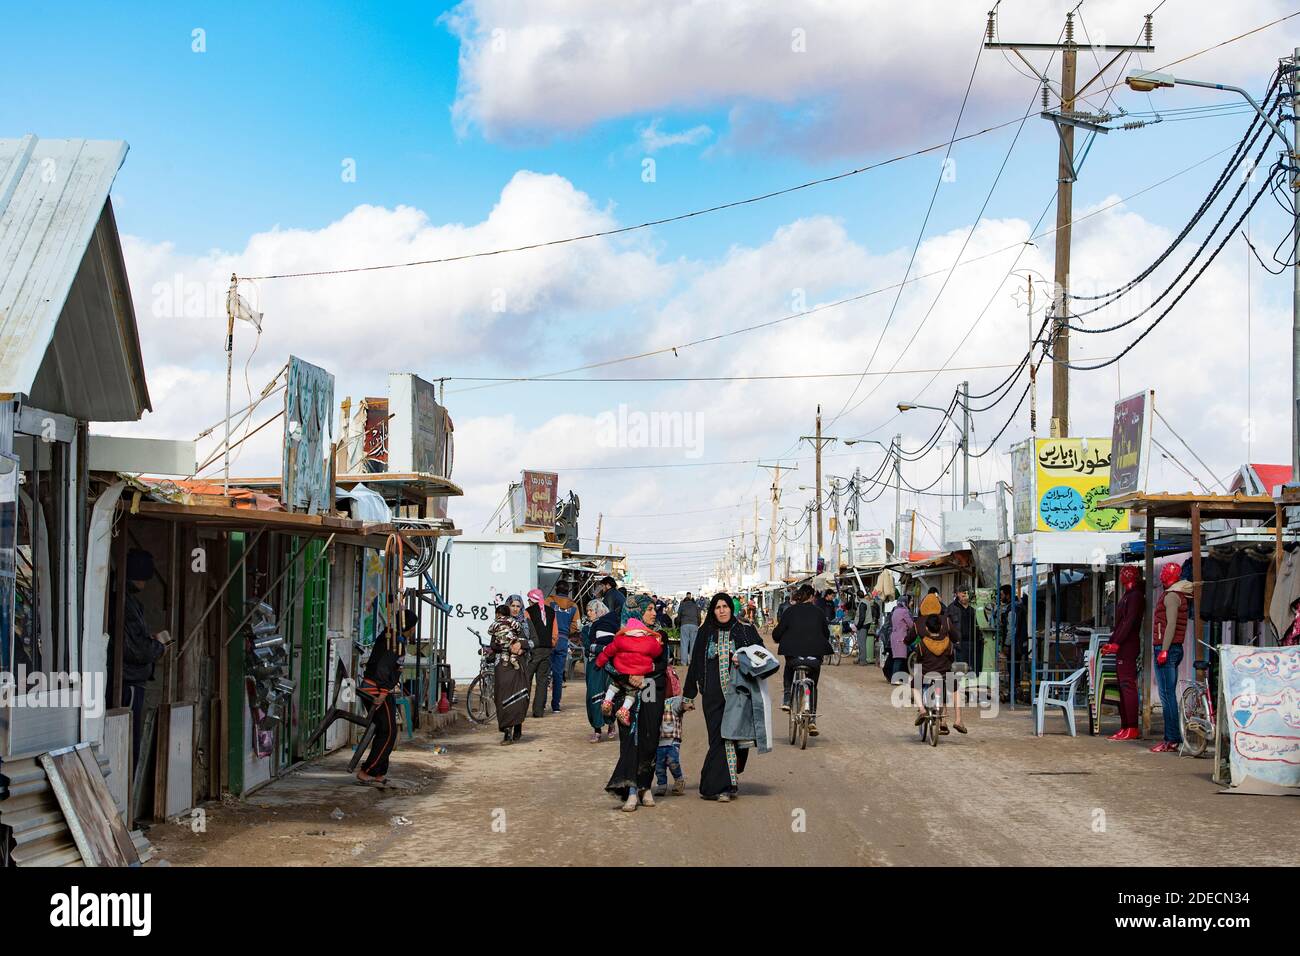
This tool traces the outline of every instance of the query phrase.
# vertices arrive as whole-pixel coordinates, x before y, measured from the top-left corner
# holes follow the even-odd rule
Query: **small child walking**
[[[653,790],[654,796],[663,796],[667,791],[667,775],[670,770],[673,777],[672,793],[677,796],[685,793],[684,775],[681,767],[680,748],[682,737],[682,716],[685,700],[681,693],[680,682],[673,668],[669,666],[667,673],[670,697],[665,701],[664,713],[661,723],[655,763],[656,785]]]

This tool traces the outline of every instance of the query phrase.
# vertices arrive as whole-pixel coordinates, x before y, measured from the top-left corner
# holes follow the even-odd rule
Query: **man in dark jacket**
[[[956,654],[956,661],[967,664],[976,674],[981,671],[982,656],[981,649],[978,645],[974,609],[971,605],[969,587],[963,583],[957,586],[955,599],[945,608],[944,613]]]
[[[831,639],[825,616],[814,600],[815,591],[805,583],[795,593],[795,603],[786,609],[772,635],[779,652],[786,660],[783,676],[783,711],[790,710],[792,680],[796,666],[806,666],[813,685],[812,709],[815,715],[817,708],[817,686],[822,658],[831,652]],[[815,724],[809,724],[809,735],[818,734]]]
[[[122,665],[122,706],[129,707],[132,713],[133,762],[138,757],[142,739],[145,686],[154,676],[155,664],[165,651],[170,638],[165,630],[155,636],[149,628],[144,608],[138,595],[146,584],[154,577],[154,562],[151,554],[143,549],[133,548],[127,553],[126,564],[127,587],[124,602]]]
[[[372,700],[372,717],[375,733],[369,753],[356,775],[360,782],[370,785],[380,785],[386,782],[390,756],[397,739],[397,728],[394,692],[400,683],[406,643],[414,638],[418,620],[416,613],[408,608],[397,611],[397,624],[400,634],[392,634],[387,627],[377,636],[364,670],[360,690]]]

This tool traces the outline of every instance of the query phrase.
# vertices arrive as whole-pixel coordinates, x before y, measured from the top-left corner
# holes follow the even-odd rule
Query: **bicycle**
[[[466,693],[466,707],[469,718],[475,723],[484,724],[495,719],[495,656],[489,642],[485,642],[480,632],[473,628],[467,628],[479,641],[480,668],[479,673],[471,683]]]
[[[921,693],[923,706],[925,710],[924,720],[917,726],[922,743],[927,742],[933,747],[937,747],[938,739],[940,735],[940,727],[945,717],[944,696],[944,677],[930,678],[927,687],[925,678],[921,679],[923,684]]]
[[[1214,738],[1216,716],[1210,660],[1193,662],[1195,681],[1180,681],[1181,692],[1179,697],[1181,722],[1183,738],[1183,752],[1195,758],[1202,756]],[[1204,646],[1213,653],[1217,653],[1217,648],[1198,640]]]
[[[826,657],[826,662],[836,666],[840,663],[842,632],[838,634],[840,626],[838,623],[829,625],[829,629],[834,629],[837,633],[833,633],[830,639],[830,654]]]
[[[794,668],[791,684],[791,691],[789,715],[789,734],[791,746],[798,742],[800,749],[806,749],[809,735],[809,726],[815,722],[817,716],[814,710],[815,688],[811,678],[808,664],[817,662],[817,658],[793,658]]]

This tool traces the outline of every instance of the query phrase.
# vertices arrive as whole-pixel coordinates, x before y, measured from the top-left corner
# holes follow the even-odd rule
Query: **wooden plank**
[[[103,749],[110,766],[109,789],[125,825],[129,827],[131,823],[128,815],[131,807],[132,745],[131,711],[125,707],[107,711],[105,715]]]
[[[171,704],[162,704],[157,708],[156,731],[156,744],[154,755],[152,780],[153,804],[152,818],[159,823],[165,820],[167,766],[168,760]]]
[[[93,776],[100,781],[104,803],[99,803],[92,779],[78,753],[79,748],[89,749],[88,744],[44,753],[39,758],[85,866],[123,866],[129,863],[113,833],[113,821],[121,824],[111,806],[112,802],[97,767]]]
[[[78,758],[85,774],[98,811],[103,815],[108,826],[114,843],[120,855],[127,865],[137,864],[139,860],[129,830],[116,811],[106,781],[90,746],[84,744],[78,746],[74,752]]]

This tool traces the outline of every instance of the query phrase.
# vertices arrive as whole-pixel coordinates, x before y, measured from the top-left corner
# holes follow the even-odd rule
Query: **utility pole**
[[[1069,434],[1069,351],[1067,299],[1070,275],[1072,204],[1072,188],[1077,176],[1074,154],[1074,131],[1076,127],[1103,133],[1109,130],[1103,124],[1114,117],[1107,113],[1085,113],[1076,110],[1076,101],[1122,56],[1136,52],[1154,52],[1151,14],[1147,15],[1142,35],[1146,42],[1139,44],[1085,44],[1085,49],[1115,54],[1088,82],[1077,88],[1076,78],[1078,46],[1074,38],[1074,12],[1066,13],[1063,43],[996,42],[996,12],[989,11],[985,49],[1011,50],[1043,81],[1043,109],[1040,115],[1055,124],[1059,137],[1055,246],[1055,285],[1053,305],[1053,403],[1051,432],[1054,437],[1063,437]],[[1036,51],[1057,51],[1061,52],[1060,109],[1054,112],[1048,110],[1049,84],[1047,78],[1022,54],[1021,50]]]
[[[963,467],[962,486],[962,509],[964,510],[970,499],[969,488],[970,449],[969,442],[970,426],[969,381],[962,381],[961,388],[963,413],[962,434]]]
[[[1292,138],[1290,164],[1293,170],[1290,183],[1296,220],[1293,226],[1293,264],[1292,391],[1291,395],[1292,427],[1292,481],[1300,481],[1300,206],[1295,205],[1300,201],[1300,174],[1294,171],[1300,161],[1300,104],[1300,82],[1295,71],[1300,70],[1300,47],[1295,47],[1291,63],[1290,86],[1292,113]]]
[[[1028,366],[1030,381],[1030,407],[1030,425],[1031,437],[1036,437],[1037,426],[1036,419],[1036,373],[1037,365],[1033,358],[1033,351],[1035,340],[1033,325],[1033,298],[1034,284],[1032,275],[1027,275],[1028,289],[1028,317],[1030,345],[1030,358]]]
[[[780,483],[782,471],[782,466],[778,463],[774,465],[759,464],[760,468],[773,469],[773,477],[771,487],[772,517],[769,535],[769,580],[775,580],[776,540],[780,494]],[[796,466],[790,470],[798,470]]]
[[[895,559],[897,560],[903,552],[900,539],[901,529],[901,432],[894,436],[895,493],[896,491],[894,532],[895,550]]]
[[[821,409],[818,404],[815,427],[815,434],[811,436],[801,436],[800,440],[814,443],[816,472],[815,477],[816,537],[817,555],[822,556],[823,545],[822,471],[821,460],[824,444],[839,440],[835,437],[822,436]]]

